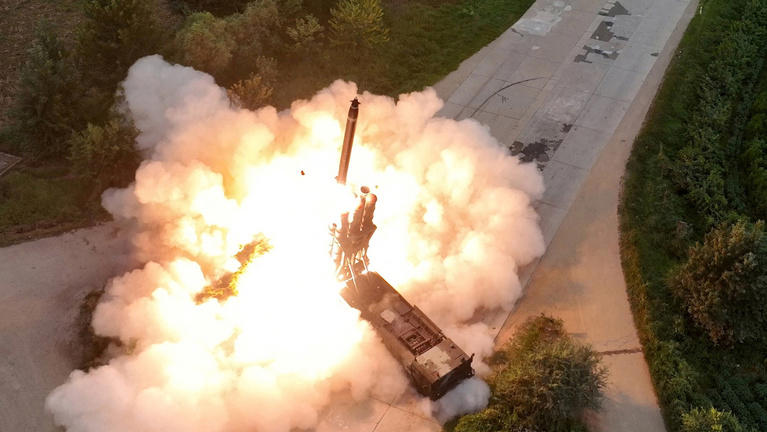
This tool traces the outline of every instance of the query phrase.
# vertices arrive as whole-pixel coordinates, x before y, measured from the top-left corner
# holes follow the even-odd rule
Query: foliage
[[[93,221],[92,216],[97,216],[83,200],[83,185],[81,181],[68,175],[68,167],[49,163],[41,167],[25,162],[0,178],[0,245],[4,246],[10,243],[27,239],[33,233],[59,232],[63,229],[71,229]]]
[[[81,70],[93,84],[108,89],[113,89],[117,82],[123,79],[126,71],[138,58],[158,52],[165,36],[161,27],[156,18],[157,14],[155,0],[87,0],[84,6],[84,11],[86,18],[78,30],[77,55]]]
[[[367,60],[376,48],[389,40],[389,31],[383,20],[384,15],[380,0],[340,0],[330,12],[332,17],[329,23],[331,31],[331,40],[334,45],[340,48],[346,55],[351,57],[353,61]]]
[[[219,15],[224,15],[234,13],[241,11],[250,0],[185,0],[185,7],[194,11],[203,12],[207,11]]]
[[[684,414],[682,418],[682,432],[745,432],[745,430],[731,413],[727,412],[721,412],[713,408],[704,409],[696,408]]]
[[[68,53],[54,32],[47,26],[43,26],[39,31],[37,40],[30,50],[28,60],[22,71],[16,106],[13,113],[17,124],[17,128],[26,139],[28,149],[36,155],[44,157],[58,156],[67,153],[66,138],[81,122],[77,112],[72,111],[71,103],[76,96],[76,73],[71,64]]]
[[[688,260],[673,275],[670,281],[670,287],[684,302],[687,311],[698,325],[706,331],[710,339],[715,343],[729,345],[735,342],[761,342],[767,338],[767,239],[764,232],[764,222],[752,226],[743,220],[733,225],[718,227],[706,235],[704,242],[691,247]]]
[[[222,74],[228,69],[236,43],[234,39],[227,29],[227,21],[217,18],[207,11],[190,15],[186,20],[184,26],[176,35],[176,43],[180,53],[178,60],[187,65],[215,76]]]
[[[330,41],[332,11],[341,12],[339,1],[262,0],[225,2],[217,0],[162,1],[158,0],[81,0],[83,20],[72,41],[56,42],[58,48],[44,50],[36,65],[40,73],[24,73],[30,90],[24,90],[27,116],[15,116],[22,121],[0,132],[3,149],[23,147],[47,158],[51,166],[67,169],[70,137],[74,132],[86,133],[88,124],[102,128],[107,127],[118,84],[135,59],[146,54],[161,52],[171,61],[193,66],[211,73],[220,85],[227,87],[236,103],[252,108],[270,102],[284,109],[295,99],[308,97],[337,78],[355,80],[361,88],[394,96],[430,85],[458,66],[461,61],[502,33],[532,4],[532,0],[459,0],[441,1],[429,0],[368,2],[383,12],[373,22],[382,29],[366,41],[375,41],[369,62],[360,62],[346,49],[332,48]],[[71,175],[67,172],[47,180],[33,175],[29,181],[45,190],[53,190],[64,183],[69,189],[57,197],[69,199],[66,205],[55,199],[59,207],[88,209],[81,212],[62,211],[62,218],[54,217],[37,202],[38,213],[22,211],[26,204],[7,204],[15,215],[24,214],[31,226],[40,221],[83,221],[98,204],[82,197],[85,190],[94,198],[100,185],[88,184],[90,178]],[[14,181],[6,185],[6,193],[21,200],[19,185]],[[469,17],[462,11],[470,4],[475,12]]]
[[[580,418],[585,410],[598,408],[601,400],[601,394],[606,382],[606,369],[600,365],[600,356],[589,347],[578,343],[566,334],[562,321],[541,315],[523,324],[515,336],[496,356],[496,363],[499,363],[489,381],[492,391],[489,407],[483,412],[461,419],[455,428],[455,432],[480,431],[517,431],[526,430],[568,431],[581,427]]]
[[[286,32],[292,43],[292,50],[300,56],[304,56],[310,54],[312,50],[318,47],[319,39],[322,35],[324,28],[313,15],[307,15],[304,17],[297,18],[293,27],[287,28]]]
[[[742,219],[753,220],[758,214],[749,177],[760,150],[755,149],[746,157],[749,142],[757,137],[748,129],[758,126],[759,122],[749,120],[749,110],[756,114],[766,75],[763,62],[766,39],[745,34],[744,29],[752,29],[755,35],[764,34],[765,0],[708,0],[692,20],[677,50],[641,131],[636,140],[627,166],[620,206],[621,254],[631,306],[669,432],[682,431],[682,417],[696,408],[705,411],[712,407],[735,416],[744,428],[767,430],[760,417],[767,406],[767,399],[750,398],[749,394],[756,394],[767,376],[767,347],[758,344],[723,346],[713,346],[708,336],[689,318],[685,301],[672,292],[670,272],[688,262],[689,247],[702,240],[710,229],[724,223],[728,226]]]
[[[92,185],[97,196],[107,187],[123,186],[131,181],[138,165],[139,155],[133,145],[138,132],[123,117],[114,116],[102,126],[89,123],[86,128],[79,132],[74,134],[70,140],[70,158],[74,172],[88,180],[88,184]]]
[[[175,38],[178,61],[214,76],[220,84],[227,85],[249,77],[259,68],[258,59],[277,53],[282,45],[278,30],[282,27],[277,4],[272,0],[262,0],[249,3],[243,12],[220,18],[208,12],[195,13],[189,16]]]
[[[742,111],[751,105],[743,102],[743,94],[752,87],[762,67],[767,45],[767,3],[762,0],[752,0],[747,5],[743,19],[733,24],[725,39],[718,45],[712,62],[708,64],[707,71],[701,78],[697,91],[697,102],[687,121],[686,133],[690,141],[679,153],[679,161],[675,166],[676,181],[700,214],[705,216],[710,226],[722,221],[738,199],[727,187],[728,175],[735,171],[729,161],[737,161],[737,147],[731,144],[740,137],[731,128],[742,129],[745,118]]]
[[[228,91],[228,95],[234,104],[247,109],[254,110],[270,103],[277,76],[276,62],[273,58],[259,57],[256,59],[257,69],[246,79],[240,80],[231,86]]]

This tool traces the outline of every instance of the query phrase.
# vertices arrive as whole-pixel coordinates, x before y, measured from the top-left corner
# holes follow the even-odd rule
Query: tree
[[[257,60],[257,70],[246,79],[241,80],[232,85],[227,91],[230,98],[234,104],[243,108],[254,110],[263,106],[270,102],[273,91],[273,87],[276,80],[276,62],[272,58],[259,57]]]
[[[190,15],[187,19],[183,27],[176,35],[176,43],[179,53],[179,60],[183,63],[194,68],[208,73],[218,78],[227,71],[236,45],[236,41],[227,28],[227,22],[214,16],[207,11]]]
[[[27,140],[29,149],[37,156],[46,157],[54,157],[66,154],[67,149],[66,140],[81,121],[76,110],[72,108],[72,102],[76,96],[77,81],[76,72],[71,63],[69,54],[50,27],[44,25],[38,31],[37,39],[29,51],[27,62],[22,69],[19,89],[14,114],[17,127]]]
[[[689,250],[689,259],[673,273],[670,279],[671,290],[683,301],[687,311],[697,325],[706,331],[711,341],[717,344],[729,345],[735,342],[764,342],[767,334],[767,241],[763,222],[752,224],[740,219],[736,224],[718,226],[707,234],[702,244],[698,243]]]
[[[606,369],[600,365],[600,356],[589,347],[576,342],[565,333],[562,321],[542,315],[523,324],[513,339],[496,356],[494,363],[499,364],[489,381],[492,391],[489,407],[483,412],[462,418],[456,427],[455,432],[544,430],[552,432],[583,430],[580,419],[585,409],[598,408],[606,381]]]
[[[277,4],[272,0],[261,0],[249,3],[242,13],[233,14],[224,18],[218,18],[208,12],[201,12],[190,15],[182,28],[176,35],[175,43],[178,60],[182,63],[213,75],[220,84],[227,86],[238,81],[250,79],[254,73],[262,74],[259,70],[259,59],[276,55],[282,48],[282,42],[280,38],[281,21]],[[276,70],[276,62],[272,65]]]
[[[681,432],[745,432],[745,430],[738,421],[738,419],[729,412],[720,412],[712,407],[707,409],[699,408],[695,408],[682,416],[682,425]]]
[[[156,18],[157,12],[154,0],[87,0],[84,7],[84,13],[86,18],[78,30],[77,57],[82,69],[93,84],[113,91],[115,86],[124,76],[129,67],[138,59],[144,56],[158,52],[165,35]]]
[[[383,10],[379,0],[340,0],[336,6],[331,10],[330,26],[331,30],[331,40],[333,44],[342,49],[356,61],[362,60],[369,56],[375,48],[389,40],[389,32],[383,21]]]
[[[305,56],[311,53],[315,47],[324,29],[313,15],[308,15],[302,18],[297,18],[293,27],[289,27],[286,32],[293,44],[292,49],[299,56]]]

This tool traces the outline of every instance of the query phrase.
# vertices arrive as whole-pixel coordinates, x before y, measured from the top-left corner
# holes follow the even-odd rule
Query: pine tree
[[[331,11],[330,27],[331,31],[331,40],[333,44],[347,52],[353,60],[361,61],[367,58],[373,51],[377,47],[389,40],[389,31],[383,20],[384,14],[379,0],[340,0],[336,6]]]

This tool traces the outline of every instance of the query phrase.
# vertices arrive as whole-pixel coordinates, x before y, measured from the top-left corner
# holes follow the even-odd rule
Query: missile
[[[340,184],[346,184],[346,180],[349,166],[351,153],[358,115],[359,100],[355,97],[351,102],[351,105],[348,113],[346,126],[343,143],[339,169],[336,179]]]

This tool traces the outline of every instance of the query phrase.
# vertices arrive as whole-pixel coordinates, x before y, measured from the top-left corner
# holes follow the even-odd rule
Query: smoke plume
[[[209,75],[150,56],[137,61],[123,84],[127,111],[140,131],[136,144],[146,156],[129,188],[104,192],[103,206],[130,230],[135,252],[143,266],[110,281],[104,298],[94,313],[93,325],[96,333],[123,341],[107,365],[86,372],[76,371],[48,397],[47,408],[68,431],[86,432],[189,431],[281,431],[313,427],[335,392],[348,391],[357,400],[373,396],[388,400],[405,390],[409,381],[368,324],[340,298],[328,252],[328,224],[352,203],[350,190],[367,184],[379,197],[375,220],[378,227],[369,249],[372,267],[422,309],[467,352],[477,354],[476,364],[493,350],[487,326],[473,319],[479,310],[511,308],[522,292],[516,269],[543,253],[544,244],[531,203],[543,193],[542,179],[535,167],[508,155],[483,126],[473,120],[455,121],[434,116],[443,104],[432,89],[404,95],[397,100],[367,93],[361,94],[360,118],[349,170],[349,189],[334,182],[348,104],[358,93],[355,84],[338,81],[308,100],[297,101],[282,113],[269,106],[254,112],[234,107]],[[266,239],[270,248],[238,273],[238,294],[227,299],[198,301],[197,295],[209,285],[240,268],[236,253],[259,235]],[[490,393],[483,381],[471,379],[430,407],[444,417],[482,407]]]

